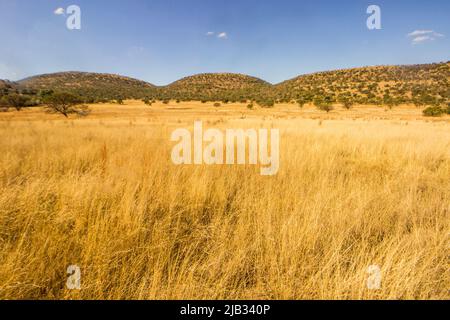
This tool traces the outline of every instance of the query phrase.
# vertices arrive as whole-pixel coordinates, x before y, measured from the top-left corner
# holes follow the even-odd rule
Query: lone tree
[[[348,110],[352,108],[352,103],[351,99],[348,96],[342,95],[338,97],[338,101],[344,108]]]
[[[145,98],[141,101],[145,102],[143,103],[149,106],[153,105],[152,104],[152,102],[149,98]]]
[[[6,102],[6,101],[5,97],[0,97],[0,112],[7,112],[9,108],[9,106]]]
[[[19,111],[23,108],[27,106],[30,100],[31,99],[27,96],[15,93],[13,93],[3,97],[1,100],[2,100],[0,104],[5,107],[12,107]]]
[[[314,100],[314,104],[318,109],[322,111],[326,111],[328,113],[334,109],[330,100],[326,98],[320,97],[316,97]]]
[[[388,94],[385,94],[383,97],[383,103],[390,109],[392,109],[396,104],[396,102],[394,98]]]
[[[302,96],[297,99],[297,103],[300,108],[303,108],[305,104],[309,102],[307,98],[303,96]]]
[[[45,98],[45,100],[47,111],[51,113],[58,113],[64,115],[67,119],[70,114],[76,114],[81,116],[85,116],[89,114],[89,110],[87,106],[81,104],[82,102],[80,98],[70,93],[64,92],[58,92],[60,93],[55,93]]]

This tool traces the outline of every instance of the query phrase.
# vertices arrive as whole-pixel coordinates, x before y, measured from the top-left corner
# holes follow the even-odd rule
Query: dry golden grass
[[[378,119],[386,112],[372,113],[366,110],[353,110],[350,118],[337,111],[331,115],[318,115],[313,110],[283,109],[235,112],[233,105],[217,109],[192,104],[145,107],[136,102],[125,106],[98,106],[89,118],[65,120],[54,115],[45,115],[40,110],[0,114],[0,299],[83,299],[449,299],[450,277],[448,259],[450,204],[450,126],[447,118],[435,123],[412,119],[421,114],[410,111],[388,120]],[[281,129],[281,164],[278,176],[262,177],[257,166],[174,166],[170,159],[170,133],[177,127],[191,127],[194,119],[202,119],[205,125],[221,128],[272,127]],[[67,266],[77,264],[82,270],[82,291],[66,290]],[[366,283],[369,265],[379,265],[382,270],[382,286],[380,290],[368,290]]]

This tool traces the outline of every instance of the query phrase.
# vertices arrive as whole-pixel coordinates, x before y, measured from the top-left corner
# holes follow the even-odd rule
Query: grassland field
[[[282,104],[270,109],[247,110],[246,104],[228,104],[214,107],[212,103],[189,102],[146,105],[140,101],[125,101],[125,105],[103,104],[90,106],[92,113],[87,117],[46,114],[40,107],[0,114],[0,299],[387,299],[448,299],[450,284],[449,257],[450,207],[450,116],[424,118],[421,109],[406,105],[389,109],[373,106],[356,106],[349,111],[338,107],[328,114],[311,106],[301,108],[293,104]],[[202,120],[205,126],[217,128],[279,128],[281,133],[280,170],[276,176],[262,177],[255,166],[175,166],[170,159],[170,133],[177,128],[191,128],[195,120]],[[82,272],[82,290],[66,289],[68,265],[79,265]],[[382,282],[379,290],[367,288],[368,268],[371,264],[381,267]]]

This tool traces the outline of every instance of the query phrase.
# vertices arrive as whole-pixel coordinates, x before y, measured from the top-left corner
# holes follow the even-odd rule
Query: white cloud
[[[419,37],[415,37],[412,41],[413,44],[417,44],[422,43],[427,41],[431,41],[435,39],[429,36],[417,36]]]
[[[62,7],[58,8],[54,11],[55,16],[56,15],[61,15],[65,14],[65,12],[64,8],[60,8]]]
[[[423,36],[424,35],[433,33],[433,31],[431,30],[416,30],[408,34],[409,37]]]
[[[205,34],[208,36],[213,36],[215,33],[211,31],[210,31]]]
[[[218,34],[218,38],[223,39],[227,39],[228,37],[227,33],[225,32],[220,33]]]
[[[418,44],[430,41],[434,41],[437,37],[438,38],[444,37],[444,35],[440,33],[436,32],[432,30],[415,30],[407,35],[408,37],[413,38],[412,40],[412,44]]]

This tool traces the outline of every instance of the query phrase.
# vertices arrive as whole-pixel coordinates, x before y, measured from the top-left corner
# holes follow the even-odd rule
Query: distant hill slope
[[[274,94],[280,99],[284,100],[297,99],[301,97],[320,96],[328,96],[335,101],[341,96],[349,96],[352,101],[362,103],[372,103],[377,104],[383,101],[391,99],[398,103],[411,102],[417,99],[425,99],[429,98],[450,99],[450,62],[445,63],[416,65],[406,66],[387,66],[367,67],[316,73],[297,77],[274,86]]]
[[[0,78],[0,94],[7,94],[7,93],[15,91],[19,89],[19,87],[18,83],[9,81],[7,80],[1,80]]]
[[[17,83],[0,80],[0,95],[19,90],[23,93],[33,94],[43,90],[64,91],[72,92],[84,97],[87,102],[106,100],[133,98],[138,99],[146,98],[166,100],[170,99],[189,100],[228,101],[254,100],[263,105],[272,106],[273,101],[288,102],[293,100],[312,101],[319,97],[331,102],[349,101],[353,103],[368,104],[388,104],[415,103],[419,105],[441,103],[450,100],[450,62],[443,63],[403,66],[386,66],[368,67],[322,72],[300,76],[273,86],[264,80],[242,74],[220,73],[199,74],[181,79],[167,86],[158,87],[143,81],[117,75],[79,72],[65,72],[41,75],[22,80]]]
[[[188,100],[237,100],[255,97],[263,95],[271,88],[271,84],[260,79],[246,75],[227,73],[211,73],[207,74],[200,74],[184,78],[173,83],[163,88],[162,91],[166,97]]]
[[[138,98],[148,96],[152,96],[156,90],[155,86],[146,82],[118,75],[80,72],[60,72],[62,73],[47,74],[35,76],[19,81],[20,86],[32,90],[41,90],[68,91],[79,95],[85,98],[93,100],[99,99]]]

